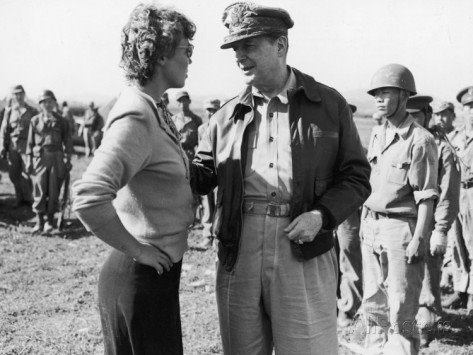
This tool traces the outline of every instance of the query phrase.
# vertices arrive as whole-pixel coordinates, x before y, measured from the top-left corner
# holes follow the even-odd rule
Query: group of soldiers
[[[50,232],[56,228],[55,213],[59,211],[59,195],[66,176],[72,167],[71,162],[71,156],[73,151],[72,138],[74,127],[74,120],[67,107],[67,103],[62,103],[63,110],[59,109],[55,94],[50,90],[43,90],[37,101],[40,107],[40,111],[28,104],[25,98],[25,91],[22,85],[15,85],[11,93],[12,97],[11,104],[6,107],[1,118],[0,139],[0,154],[2,159],[7,159],[9,176],[15,190],[15,206],[31,206],[36,216],[33,233]]]
[[[444,308],[466,308],[468,314],[473,314],[473,225],[471,204],[473,200],[473,175],[471,168],[473,161],[473,85],[458,92],[457,99],[462,107],[464,123],[454,125],[455,107],[450,101],[437,102],[431,106],[432,96],[418,95],[412,73],[401,65],[391,64],[383,67],[374,74],[368,94],[374,96],[377,111],[372,117],[377,123],[372,132],[367,154],[372,170],[370,180],[373,191],[363,207],[339,226],[336,233],[339,248],[340,292],[338,303],[338,324],[343,327],[350,325],[359,314],[367,326],[365,347],[376,353],[399,353],[401,347],[407,353],[417,353],[419,346],[428,346],[433,337]],[[453,285],[453,293],[441,302],[441,288],[449,289]],[[410,96],[403,106],[402,94]],[[389,110],[389,100],[397,103]]]

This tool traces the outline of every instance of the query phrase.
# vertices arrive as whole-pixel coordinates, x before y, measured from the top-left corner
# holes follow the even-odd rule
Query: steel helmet
[[[389,64],[382,67],[376,72],[372,78],[370,88],[371,89],[366,92],[374,97],[374,91],[380,88],[386,87],[390,87],[397,88],[408,91],[411,96],[417,94],[416,90],[414,78],[410,70],[404,66],[399,64]]]
[[[40,103],[44,100],[49,98],[54,100],[55,102],[56,100],[56,98],[54,94],[51,90],[44,90],[40,96],[39,95],[38,103]]]

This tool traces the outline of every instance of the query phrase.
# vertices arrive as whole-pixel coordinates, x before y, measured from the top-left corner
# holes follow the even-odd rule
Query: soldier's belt
[[[266,215],[274,217],[290,217],[291,208],[290,204],[279,204],[263,202],[253,201],[244,201],[243,206],[243,212],[245,213],[261,215]]]
[[[385,219],[394,218],[395,216],[396,215],[385,213],[373,211],[368,209],[368,211],[367,216],[371,217],[373,219],[377,220],[381,219]]]

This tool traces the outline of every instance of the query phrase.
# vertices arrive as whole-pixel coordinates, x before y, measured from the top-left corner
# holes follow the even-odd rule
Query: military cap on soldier
[[[348,104],[350,108],[352,113],[355,113],[357,111],[357,107],[356,106],[352,104]]]
[[[216,99],[209,99],[204,102],[204,109],[212,109],[216,111],[219,109],[220,109],[220,100]]]
[[[406,109],[407,112],[412,113],[418,112],[428,108],[433,99],[432,98],[431,96],[422,95],[418,95],[416,96],[410,97],[407,102]]]
[[[190,99],[190,97],[188,93],[188,92],[183,90],[183,91],[176,92],[178,93],[176,94],[175,98],[178,102],[181,98],[186,97]]]
[[[56,98],[54,94],[51,90],[43,90],[42,94],[39,96],[38,103],[40,103],[46,99],[48,99],[48,98],[53,100],[56,101]]]
[[[25,91],[22,85],[15,85],[12,89],[12,94],[21,93],[25,93]]]
[[[223,23],[229,30],[229,34],[224,39],[224,43],[220,47],[223,49],[231,48],[232,44],[238,41],[245,39],[264,35],[273,34],[287,35],[288,29],[293,27],[294,23],[289,14],[286,10],[280,8],[264,6],[248,2],[237,2],[227,7],[224,11],[222,19]]]
[[[459,102],[463,105],[465,105],[473,102],[473,86],[470,86],[463,89],[458,93],[456,97],[458,102]]]
[[[437,103],[433,108],[433,113],[436,114],[440,113],[446,110],[452,110],[450,111],[454,112],[454,106],[451,102],[445,101],[444,101]]]

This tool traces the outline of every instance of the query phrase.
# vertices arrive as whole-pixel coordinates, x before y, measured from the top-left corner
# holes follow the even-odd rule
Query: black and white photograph
[[[3,30],[0,59],[0,355],[104,354],[109,355],[364,355],[473,354],[473,32],[473,3],[469,0],[249,0],[0,0],[0,23]]]

